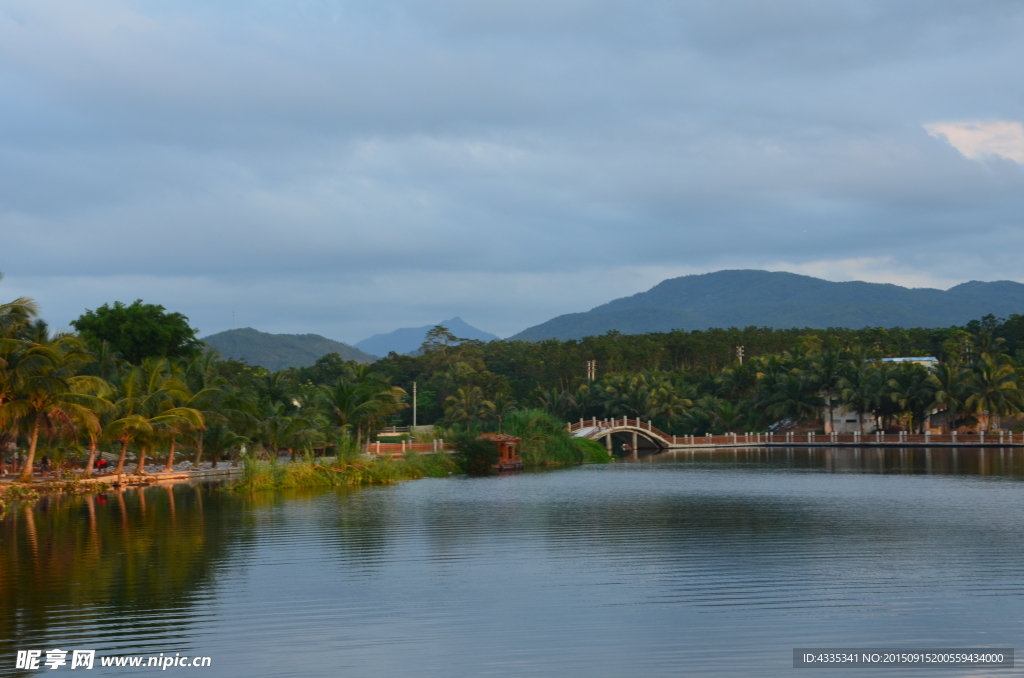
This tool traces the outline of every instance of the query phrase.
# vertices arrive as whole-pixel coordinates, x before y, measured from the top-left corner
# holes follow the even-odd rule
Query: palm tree
[[[721,369],[715,379],[717,396],[734,401],[738,401],[748,394],[756,387],[757,377],[757,370],[754,362],[750,361],[743,365],[735,365]]]
[[[482,390],[476,386],[457,389],[456,394],[446,399],[445,417],[451,421],[461,422],[469,426],[476,424],[487,418],[489,413],[495,409],[495,404],[491,401],[485,399]]]
[[[1004,358],[983,354],[973,368],[973,376],[970,386],[970,393],[965,402],[966,410],[976,414],[989,413],[986,429],[991,425],[992,418],[996,415],[1009,415],[1020,411],[1022,393],[1018,387],[1016,373],[1009,361]]]
[[[127,414],[113,421],[105,428],[104,433],[107,438],[120,444],[120,455],[113,473],[119,476],[123,471],[129,445],[144,435],[152,433],[152,428],[146,417],[136,414]],[[119,409],[123,409],[123,402],[117,402],[114,406]]]
[[[31,299],[23,297],[7,303],[0,304],[0,338],[13,338],[17,336],[23,327],[38,315],[38,305]]]
[[[539,390],[536,397],[536,401],[543,409],[559,418],[564,418],[570,409],[574,409],[575,402],[570,402],[571,396],[566,392],[557,388]]]
[[[600,399],[600,394],[597,389],[591,387],[590,384],[584,383],[578,386],[575,392],[565,394],[566,399],[567,411],[575,414],[582,418],[586,416],[587,412],[597,407],[601,404]]]
[[[654,398],[658,415],[665,418],[670,425],[682,418],[693,405],[693,400],[690,394],[691,389],[681,384],[676,384],[666,378],[659,382],[654,394]]]
[[[484,406],[487,411],[487,419],[492,418],[496,420],[499,434],[502,430],[502,424],[505,417],[510,413],[516,409],[517,402],[508,393],[500,392],[488,401],[484,400]]]
[[[99,443],[103,435],[105,426],[110,420],[112,412],[116,411],[114,404],[108,399],[112,392],[110,385],[101,378],[97,377],[95,382],[86,384],[86,388],[93,390],[89,395],[95,396],[88,405],[96,416],[95,426],[86,426],[86,432],[88,439],[88,458],[83,473],[84,478],[92,475],[99,450]]]
[[[168,406],[157,415],[150,418],[149,422],[154,431],[156,441],[167,440],[169,449],[167,459],[164,470],[168,471],[172,470],[177,436],[185,431],[204,427],[204,419],[201,412],[193,408]],[[145,450],[153,448],[143,446],[138,465],[138,472],[144,472]]]
[[[110,425],[109,437],[121,444],[121,453],[114,473],[120,474],[123,470],[129,444],[136,442],[139,448],[138,463],[138,472],[144,472],[145,456],[160,440],[161,432],[165,433],[173,426],[202,426],[203,421],[202,414],[194,408],[177,406],[177,402],[188,400],[189,394],[181,379],[173,375],[169,361],[164,358],[147,358],[139,365],[128,368],[115,383],[116,399],[114,403],[118,416]]]
[[[661,409],[658,399],[659,375],[654,373],[649,374],[640,373],[632,375],[612,375],[604,381],[605,411],[612,416],[632,416],[639,420],[652,420],[660,415]]]
[[[937,405],[945,406],[950,428],[954,430],[957,421],[962,418],[969,392],[971,377],[971,371],[957,366],[955,363],[939,363],[929,377],[935,392],[935,401]]]
[[[331,386],[323,386],[316,395],[316,401],[325,411],[331,424],[340,432],[352,429],[356,431],[357,445],[361,448],[363,436],[390,415],[407,405],[403,403],[405,391],[399,387],[392,386],[388,377],[372,371],[367,364],[354,367],[350,367]]]
[[[870,412],[874,412],[881,396],[881,386],[882,381],[880,372],[876,365],[863,359],[862,355],[855,355],[846,365],[838,385],[839,389],[839,399],[844,405],[844,410],[853,410],[858,416],[859,425],[863,426],[863,416]]]
[[[928,370],[919,364],[908,362],[902,362],[894,369],[887,383],[891,391],[890,396],[909,416],[909,429],[923,431],[925,417],[928,411],[933,408],[936,401],[935,389]]]
[[[164,426],[168,442],[168,455],[164,470],[170,472],[173,468],[174,455],[178,435],[189,432],[196,432],[197,457],[193,464],[193,469],[198,469],[202,452],[203,430],[211,423],[226,423],[227,420],[221,406],[227,387],[227,380],[216,373],[216,353],[209,351],[199,357],[185,362],[171,363],[172,371],[178,372],[174,387],[168,391],[168,397],[179,407],[199,413],[200,424],[191,412],[185,413],[175,421]]]
[[[784,376],[774,385],[774,389],[769,396],[765,413],[773,419],[778,420],[789,418],[798,421],[815,418],[821,401],[814,387],[808,380],[797,374],[790,373]]]
[[[241,435],[232,430],[228,425],[214,424],[200,431],[198,437],[210,452],[215,466],[218,458],[230,448],[237,447],[253,442],[250,438]]]
[[[70,435],[83,428],[94,429],[99,426],[96,414],[89,406],[95,404],[95,396],[88,395],[87,391],[101,388],[96,377],[76,375],[79,369],[91,359],[83,344],[75,337],[65,335],[50,339],[45,336],[38,336],[44,340],[29,347],[35,356],[18,377],[17,390],[10,399],[0,405],[0,426],[20,425],[26,430],[29,440],[28,452],[18,479],[22,482],[31,482],[33,478],[33,466],[40,433],[54,435],[62,432]]]
[[[281,449],[286,449],[293,438],[305,424],[300,418],[288,416],[287,409],[283,403],[274,403],[268,405],[259,425],[259,437],[265,449],[271,453],[272,458],[276,458]]]
[[[746,416],[735,403],[726,400],[716,399],[714,406],[709,413],[712,426],[723,433],[734,432],[742,428],[746,420]]]
[[[810,375],[824,400],[825,406],[828,411],[830,428],[831,432],[835,430],[834,419],[834,407],[833,402],[841,389],[840,385],[843,375],[845,365],[841,355],[838,351],[826,350],[813,357],[809,369]]]

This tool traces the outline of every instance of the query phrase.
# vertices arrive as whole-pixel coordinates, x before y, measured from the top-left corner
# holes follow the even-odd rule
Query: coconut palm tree
[[[605,412],[611,416],[631,416],[639,420],[651,420],[659,416],[661,408],[658,401],[658,375],[651,373],[629,374],[607,376],[604,382]]]
[[[575,392],[566,393],[568,411],[581,418],[585,417],[588,412],[598,408],[601,404],[601,395],[598,388],[593,387],[587,383],[583,383],[578,386]]]
[[[487,415],[486,419],[494,419],[497,424],[498,432],[502,432],[502,427],[503,421],[507,415],[515,410],[517,403],[510,395],[504,392],[500,392],[490,399],[484,402],[484,406],[487,411]]]
[[[571,396],[567,392],[557,388],[552,388],[548,389],[539,389],[536,396],[536,402],[543,409],[555,416],[560,418],[564,418],[568,412],[576,408],[574,407],[575,403],[571,401]],[[459,397],[457,392],[455,397]]]
[[[351,429],[356,431],[357,445],[361,447],[363,436],[393,413],[406,406],[403,401],[406,392],[399,387],[391,386],[389,377],[373,372],[366,364],[355,367],[350,367],[331,386],[323,386],[316,396],[317,402],[324,410],[331,424],[341,431]]]
[[[152,428],[147,418],[141,415],[128,413],[110,422],[108,426],[104,427],[104,434],[107,439],[120,444],[120,456],[113,472],[118,475],[122,473],[126,461],[128,446],[144,435],[152,433]],[[122,414],[125,406],[123,401],[115,402],[115,406]]]
[[[177,436],[187,431],[204,427],[205,421],[202,413],[198,409],[187,407],[171,407],[161,410],[159,414],[150,418],[150,424],[153,428],[156,441],[161,442],[167,441],[168,447],[168,453],[164,471],[173,471],[174,454],[177,441]],[[140,456],[138,470],[141,474],[144,469],[145,451]]]
[[[87,404],[95,415],[95,426],[87,426],[85,430],[88,440],[88,457],[83,473],[83,477],[91,477],[94,467],[99,451],[99,442],[103,436],[105,425],[111,421],[111,414],[117,410],[109,398],[113,392],[111,386],[104,379],[97,377],[95,381],[79,384],[78,388],[85,387],[94,398]]]
[[[200,357],[190,360],[169,363],[169,368],[175,379],[167,394],[168,399],[177,407],[198,412],[198,418],[191,412],[180,412],[182,416],[161,425],[168,443],[168,456],[163,470],[168,471],[173,469],[174,457],[178,436],[187,433],[196,433],[197,457],[193,464],[193,469],[198,469],[202,452],[202,439],[205,428],[212,423],[226,423],[227,419],[222,407],[228,381],[216,373],[216,353],[209,351]]]
[[[798,374],[791,373],[781,377],[776,383],[768,398],[764,413],[773,419],[778,420],[789,418],[798,421],[815,418],[821,403],[821,399],[812,383],[807,379]]]
[[[834,419],[834,402],[838,397],[841,387],[845,364],[840,352],[833,350],[826,350],[814,356],[811,360],[809,369],[810,377],[818,388],[828,412],[830,428],[831,432],[835,430]]]
[[[739,430],[747,430],[743,428],[746,422],[746,416],[738,406],[733,402],[716,398],[714,405],[708,413],[712,425],[717,431],[722,433],[735,432]]]
[[[889,396],[909,417],[909,430],[923,432],[924,423],[927,412],[933,408],[936,402],[936,394],[934,384],[927,369],[918,364],[910,362],[902,362],[891,373],[887,383],[891,391]]]
[[[840,402],[844,403],[844,410],[851,410],[857,414],[859,423],[863,426],[863,418],[868,413],[873,413],[882,395],[883,375],[875,364],[866,360],[861,356],[854,356],[846,365],[838,385]]]
[[[1015,370],[1006,358],[983,354],[972,369],[973,374],[970,384],[970,393],[965,402],[966,410],[974,414],[989,413],[989,418],[985,428],[989,428],[994,415],[1008,415],[1020,412],[1022,401],[1022,391],[1018,388]]]
[[[113,385],[116,393],[114,403],[118,416],[110,425],[109,437],[121,444],[121,453],[114,472],[118,474],[122,472],[126,458],[128,446],[134,442],[139,446],[138,472],[144,472],[145,459],[149,451],[160,442],[160,436],[174,426],[201,426],[203,421],[202,414],[194,408],[181,407],[177,403],[188,399],[189,395],[181,379],[173,375],[169,361],[165,358],[148,358],[139,365],[128,368]]]
[[[23,297],[0,305],[0,338],[15,338],[24,326],[30,322],[38,315],[38,305],[31,299]]]
[[[41,432],[51,436],[60,433],[73,434],[79,430],[99,427],[97,417],[90,405],[94,405],[96,398],[87,392],[102,388],[97,377],[78,375],[80,368],[92,359],[82,343],[76,338],[69,335],[58,336],[52,339],[40,334],[41,343],[33,342],[24,350],[33,352],[34,359],[24,364],[15,384],[17,390],[0,407],[0,427],[20,426],[28,435],[29,445],[27,455],[18,479],[22,482],[32,482],[34,458]]]
[[[948,362],[939,364],[929,376],[935,395],[935,404],[946,408],[948,421],[951,428],[955,428],[957,420],[961,419],[966,405],[966,401],[970,393],[971,371],[960,367],[953,363]]]
[[[491,401],[485,399],[482,390],[476,386],[457,389],[455,395],[449,396],[446,400],[445,416],[450,421],[463,423],[468,426],[477,425],[489,416],[489,413],[495,409],[495,404]]]

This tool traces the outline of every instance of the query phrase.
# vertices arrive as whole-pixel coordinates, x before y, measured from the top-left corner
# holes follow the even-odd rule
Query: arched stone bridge
[[[617,418],[581,420],[568,424],[568,430],[576,436],[597,440],[603,440],[610,453],[614,449],[613,437],[630,442],[635,455],[641,447],[661,451],[677,448],[710,447],[738,447],[763,444],[768,442],[768,434],[754,433],[696,436],[679,436],[671,435],[653,426],[651,422],[623,417]]]

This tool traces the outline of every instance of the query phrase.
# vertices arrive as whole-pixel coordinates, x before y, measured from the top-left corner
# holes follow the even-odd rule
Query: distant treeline
[[[626,335],[614,333],[567,341],[468,341],[439,326],[429,332],[417,356],[392,354],[372,364],[357,364],[331,352],[309,367],[272,372],[204,350],[185,316],[139,301],[89,310],[72,323],[77,334],[51,333],[30,299],[0,304],[0,449],[13,454],[0,456],[0,475],[13,462],[23,479],[32,479],[38,450],[50,466],[80,459],[87,474],[103,453],[116,455],[115,473],[124,469],[131,453],[140,472],[154,456],[169,470],[185,454],[193,467],[227,457],[330,454],[358,450],[384,426],[411,424],[439,424],[434,434],[448,437],[480,430],[505,430],[524,438],[524,456],[536,463],[566,463],[595,453],[560,440],[564,422],[579,418],[627,416],[651,421],[672,434],[760,430],[781,424],[812,425],[835,413],[829,404],[871,419],[882,427],[922,429],[932,412],[946,412],[949,425],[991,427],[1024,409],[1024,316],[985,317],[964,326],[939,329],[721,329]],[[911,362],[883,363],[880,358],[933,355],[941,361],[932,370]]]
[[[867,359],[909,356],[933,356],[944,362],[961,349],[965,340],[980,333],[1003,340],[1000,351],[1011,357],[1024,347],[1024,315],[1015,314],[1004,320],[990,315],[956,328],[803,328],[781,329],[750,327],[626,335],[614,332],[577,340],[462,342],[448,332],[433,332],[420,356],[391,354],[372,365],[411,395],[413,382],[418,383],[418,422],[429,423],[444,418],[449,398],[457,396],[459,388],[480,387],[482,399],[491,400],[503,393],[516,404],[537,404],[548,390],[572,391],[587,380],[586,362],[596,361],[597,376],[656,371],[686,372],[690,381],[709,381],[720,371],[738,363],[740,346],[745,360],[783,354],[798,349],[804,351],[856,352]],[[344,362],[337,356],[325,356],[316,365],[291,371],[299,382],[329,383],[342,374]],[[397,412],[392,420],[399,425],[411,423],[412,409]]]

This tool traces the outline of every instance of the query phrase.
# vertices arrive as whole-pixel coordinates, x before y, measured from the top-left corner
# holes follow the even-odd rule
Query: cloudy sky
[[[57,327],[104,302],[141,298],[187,314],[204,335],[242,325],[273,332],[313,332],[350,343],[396,327],[429,324],[454,315],[502,337],[556,316],[646,289],[664,278],[729,268],[788,270],[836,280],[858,279],[945,288],[966,280],[1024,279],[1024,88],[1024,4],[1001,1],[915,2],[528,0],[381,0],[266,2],[0,0],[0,272],[0,299],[32,295]]]

